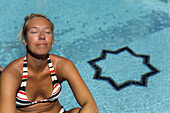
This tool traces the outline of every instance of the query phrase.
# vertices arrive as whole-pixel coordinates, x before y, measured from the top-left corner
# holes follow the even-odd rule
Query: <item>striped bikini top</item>
[[[61,86],[58,80],[57,79],[53,66],[51,62],[50,58],[48,58],[48,64],[49,68],[52,81],[53,85],[53,90],[51,96],[49,98],[42,100],[33,102],[29,101],[28,97],[26,96],[26,92],[27,78],[28,74],[27,61],[25,56],[23,64],[23,72],[22,81],[20,86],[18,90],[18,92],[16,98],[16,107],[18,108],[25,107],[39,103],[51,102],[55,102],[58,98],[61,92]]]

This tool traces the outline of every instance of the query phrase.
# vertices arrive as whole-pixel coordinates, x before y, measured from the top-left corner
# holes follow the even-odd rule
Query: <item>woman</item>
[[[39,14],[31,14],[26,16],[24,25],[22,31],[21,30],[23,40],[23,44],[26,45],[27,50],[27,54],[23,57],[13,61],[4,69],[1,75],[1,113],[64,113],[62,112],[69,113],[97,113],[99,112],[97,108],[96,104],[89,90],[82,79],[73,63],[69,60],[65,58],[55,55],[49,53],[54,42],[53,32],[54,28],[53,24],[46,16]],[[71,88],[74,95],[81,108],[74,108],[66,112],[60,104],[58,100],[61,90],[61,83],[66,80]]]

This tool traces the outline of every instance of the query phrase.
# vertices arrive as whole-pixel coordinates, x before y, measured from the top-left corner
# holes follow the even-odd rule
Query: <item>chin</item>
[[[50,50],[44,49],[46,50],[41,50],[35,52],[39,55],[45,55],[49,54]]]
[[[38,51],[33,54],[40,56],[44,56],[49,54],[49,51]]]

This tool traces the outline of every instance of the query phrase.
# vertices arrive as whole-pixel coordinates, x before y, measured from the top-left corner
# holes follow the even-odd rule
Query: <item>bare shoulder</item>
[[[68,75],[67,77],[68,74],[67,73],[71,74],[73,71],[70,70],[76,70],[76,68],[71,60],[68,59],[60,56],[54,55],[50,55],[50,58],[56,73],[59,80],[61,82],[67,79]]]
[[[8,64],[4,70],[3,69],[2,76],[14,77],[17,78],[15,77],[20,78],[23,76],[21,76],[22,74],[22,70],[24,57],[22,57],[13,61],[9,64]]]
[[[73,64],[71,60],[68,59],[57,55],[51,54],[50,53],[50,57],[54,65],[57,64],[57,65],[62,67],[63,69],[63,66]]]

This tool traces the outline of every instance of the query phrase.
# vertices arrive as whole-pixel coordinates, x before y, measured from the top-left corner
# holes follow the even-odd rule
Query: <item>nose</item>
[[[42,40],[45,40],[45,36],[44,32],[40,32],[40,37],[38,37]]]

